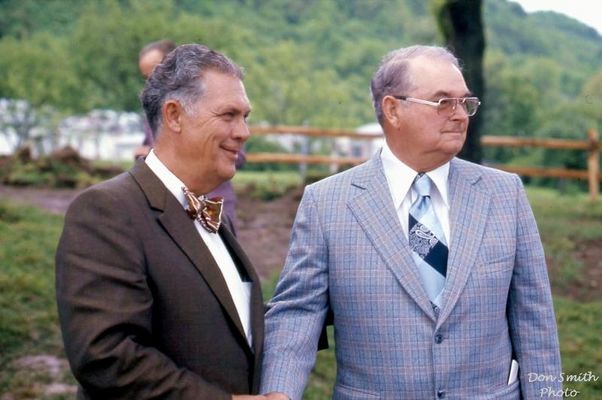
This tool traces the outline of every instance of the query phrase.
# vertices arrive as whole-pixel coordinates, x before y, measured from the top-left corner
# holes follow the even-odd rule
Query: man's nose
[[[245,141],[250,137],[251,133],[247,122],[245,118],[241,118],[237,124],[236,128],[235,126],[234,136],[238,139]]]
[[[458,101],[455,105],[454,109],[450,117],[450,119],[457,120],[467,120],[469,117],[467,110],[465,105]]]

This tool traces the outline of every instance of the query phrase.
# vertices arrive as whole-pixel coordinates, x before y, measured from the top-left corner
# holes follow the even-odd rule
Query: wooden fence
[[[590,199],[596,202],[599,191],[599,184],[602,177],[600,173],[600,144],[598,132],[592,129],[587,132],[587,139],[581,140],[551,139],[499,136],[483,136],[480,143],[485,147],[534,147],[563,150],[581,150],[587,152],[587,170],[539,167],[519,167],[503,165],[494,165],[495,168],[516,173],[522,176],[539,177],[547,177],[588,180]],[[357,165],[367,159],[359,157],[342,157],[333,155],[292,154],[290,153],[248,153],[247,162],[258,163],[327,164],[332,165]],[[356,132],[347,130],[325,129],[297,126],[251,126],[252,135],[277,135],[290,134],[308,137],[350,138],[354,140],[372,140],[382,138],[382,135]]]

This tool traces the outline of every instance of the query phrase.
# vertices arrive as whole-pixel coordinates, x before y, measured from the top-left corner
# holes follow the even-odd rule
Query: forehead
[[[415,92],[425,95],[440,93],[445,95],[462,96],[466,95],[469,91],[461,71],[453,64],[449,61],[445,60],[422,57],[418,57],[410,62],[410,67],[411,77]]]
[[[249,102],[243,82],[238,77],[228,74],[222,73],[218,71],[209,70],[204,73],[202,78],[205,91],[200,101],[209,102],[217,106],[230,106],[244,108],[249,108]]]

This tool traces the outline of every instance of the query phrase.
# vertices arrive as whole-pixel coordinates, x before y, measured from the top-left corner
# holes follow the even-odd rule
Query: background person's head
[[[156,65],[160,63],[166,55],[176,48],[176,44],[169,40],[158,40],[160,41],[153,42],[146,45],[139,51],[138,63],[140,71],[145,78],[148,78]]]
[[[384,131],[387,143],[395,155],[406,164],[418,171],[429,171],[452,159],[461,149],[465,141],[469,115],[462,104],[451,102],[455,107],[444,109],[433,104],[425,104],[421,101],[436,103],[443,98],[463,98],[471,96],[461,72],[458,60],[448,49],[432,46],[414,46],[393,51],[384,57],[371,82],[372,98],[376,116]]]
[[[241,68],[225,56],[204,46],[196,44],[178,46],[157,66],[147,82],[140,98],[150,125],[157,137],[155,151],[162,161],[192,190],[198,193],[205,193],[232,177],[236,171],[235,163],[244,143],[249,136],[249,132],[246,120],[251,109],[242,80],[244,76]]]

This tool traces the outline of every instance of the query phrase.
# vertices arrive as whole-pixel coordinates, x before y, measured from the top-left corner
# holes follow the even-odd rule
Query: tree
[[[587,128],[589,129],[593,128],[598,130],[598,132],[602,132],[602,107],[599,105],[602,104],[602,70],[599,73],[595,75],[583,86],[581,99],[583,99],[582,113],[591,118],[591,124],[593,124]]]
[[[38,137],[52,133],[56,127],[58,115],[56,109],[71,110],[69,105],[78,98],[77,85],[71,70],[71,66],[64,42],[43,32],[26,39],[5,38],[0,43],[0,98],[3,99],[0,109],[0,133],[11,139],[15,139],[14,148],[16,149],[28,143],[34,136]]]
[[[447,45],[462,62],[464,73],[468,86],[477,97],[484,99],[485,95],[485,83],[483,73],[483,61],[485,49],[485,39],[482,18],[482,0],[441,0],[436,8],[436,17],[438,25]],[[483,110],[480,110],[471,120],[465,145],[460,154],[462,158],[476,162],[482,162],[482,149],[480,143]]]

